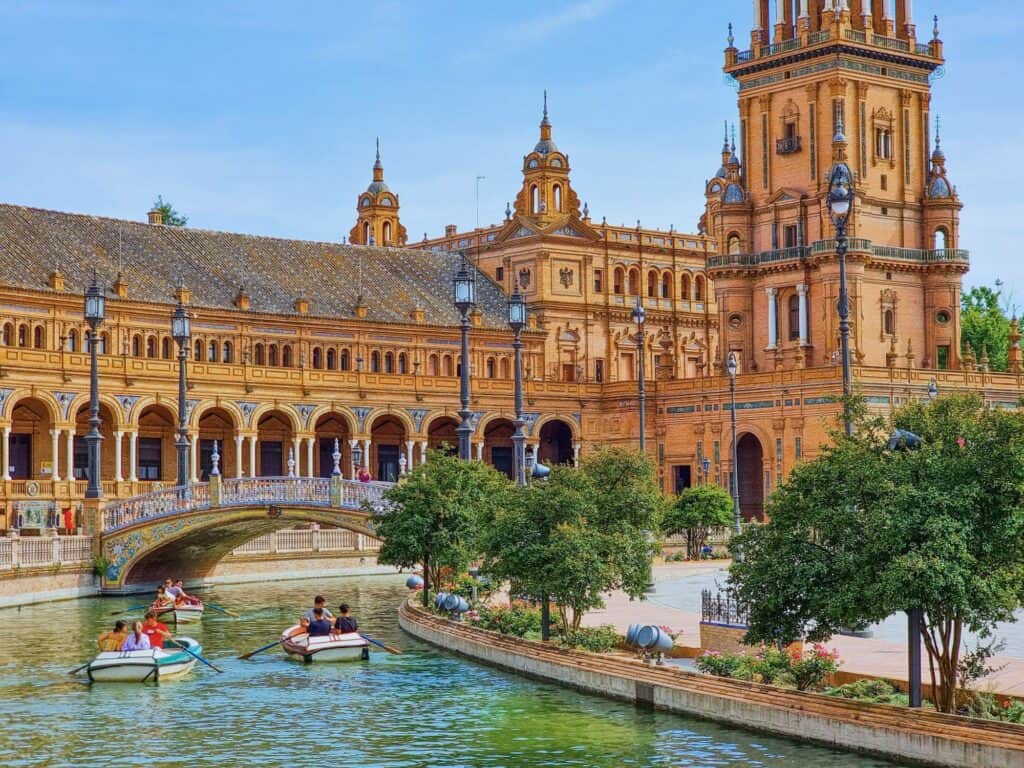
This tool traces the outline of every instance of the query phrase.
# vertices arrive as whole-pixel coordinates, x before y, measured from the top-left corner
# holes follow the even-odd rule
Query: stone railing
[[[91,562],[93,541],[92,536],[43,536],[41,537],[14,537],[0,538],[0,571],[31,567],[42,567],[72,565],[79,565]]]
[[[242,557],[260,555],[319,553],[327,553],[375,551],[379,550],[381,543],[378,539],[344,529],[285,529],[260,536],[236,548],[231,552],[231,556]]]

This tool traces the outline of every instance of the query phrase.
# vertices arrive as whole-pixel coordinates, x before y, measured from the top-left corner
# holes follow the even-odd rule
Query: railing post
[[[101,538],[103,530],[103,514],[102,499],[88,498],[83,500],[83,533],[91,537],[93,557],[101,554]]]
[[[274,531],[270,533],[269,544],[269,554],[276,554],[278,551],[278,531]]]
[[[61,555],[61,537],[59,535],[53,537],[51,544],[51,564],[60,564],[62,560]]]
[[[332,475],[330,479],[330,506],[337,508],[342,506],[342,500],[343,480],[341,475]]]
[[[219,507],[222,503],[222,478],[219,474],[209,476],[209,503],[210,507]]]
[[[312,552],[319,552],[321,547],[321,532],[318,527],[317,528],[312,529]]]
[[[21,541],[20,536],[16,538],[12,538],[11,543],[11,562],[12,568],[19,568],[21,563]]]
[[[364,535],[360,533],[356,533],[355,550],[358,551],[363,551],[365,547],[364,539]]]

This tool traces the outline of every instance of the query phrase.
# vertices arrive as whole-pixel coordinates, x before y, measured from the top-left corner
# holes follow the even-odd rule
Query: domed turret
[[[567,216],[580,218],[580,205],[577,195],[570,185],[568,156],[559,150],[552,138],[552,126],[548,116],[547,97],[545,90],[539,140],[532,151],[524,157],[523,166],[524,181],[523,186],[514,203],[515,213],[519,216],[537,219],[545,226],[555,219]]]
[[[927,198],[949,198],[954,197],[954,191],[947,178],[945,164],[946,158],[941,148],[940,123],[937,116],[936,122],[935,147],[931,156],[931,167],[926,192]]]
[[[358,221],[350,232],[349,243],[361,245],[405,245],[407,238],[406,230],[399,222],[399,203],[398,196],[390,190],[384,179],[384,172],[380,154],[379,137],[376,144],[376,155],[373,171],[372,181],[359,197],[357,204]]]

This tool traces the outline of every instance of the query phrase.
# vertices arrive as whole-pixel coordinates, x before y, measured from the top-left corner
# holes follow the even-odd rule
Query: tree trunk
[[[923,635],[925,647],[929,657],[929,664],[932,671],[933,687],[933,702],[938,710],[945,713],[955,713],[958,680],[959,647],[962,635],[963,621],[957,617],[934,617],[929,614]],[[938,685],[935,684],[935,670],[938,670]]]

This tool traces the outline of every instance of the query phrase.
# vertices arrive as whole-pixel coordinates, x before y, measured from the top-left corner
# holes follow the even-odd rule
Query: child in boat
[[[143,631],[142,622],[136,621],[133,625],[133,631],[127,637],[119,650],[123,651],[150,650],[150,642],[148,637]]]
[[[115,622],[114,629],[103,634],[97,639],[97,644],[100,651],[119,651],[128,637],[127,624],[122,619]]]
[[[157,593],[153,603],[153,608],[158,608],[173,607],[174,603],[174,597],[168,594],[164,586],[160,585],[157,589]]]
[[[340,616],[336,620],[334,628],[335,632],[344,634],[347,633],[353,633],[357,631],[358,627],[356,619],[350,615],[350,608],[347,603],[342,603],[339,607]]]

